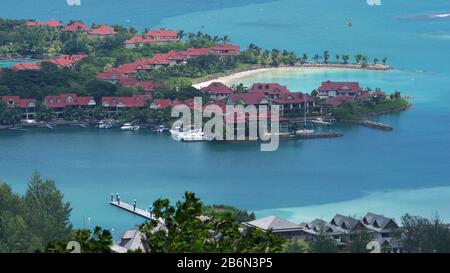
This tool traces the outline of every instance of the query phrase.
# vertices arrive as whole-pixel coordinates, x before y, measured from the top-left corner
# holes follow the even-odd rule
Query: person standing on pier
[[[114,195],[115,194],[111,193],[111,202],[114,202]]]
[[[117,200],[119,206],[120,204],[120,196],[117,195]]]
[[[133,205],[133,211],[137,210],[136,209],[136,200],[135,198]]]

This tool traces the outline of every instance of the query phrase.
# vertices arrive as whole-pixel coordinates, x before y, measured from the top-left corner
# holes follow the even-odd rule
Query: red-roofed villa
[[[318,89],[318,96],[322,98],[326,98],[340,96],[347,96],[356,97],[356,96],[361,94],[362,90],[360,87],[358,82],[339,82],[325,81],[327,82],[322,82],[321,86]]]
[[[22,118],[27,120],[36,118],[35,117],[36,107],[36,100],[34,99],[22,99],[18,96],[2,96],[1,98],[4,103],[6,104],[8,108],[20,108],[20,109],[22,113]]]

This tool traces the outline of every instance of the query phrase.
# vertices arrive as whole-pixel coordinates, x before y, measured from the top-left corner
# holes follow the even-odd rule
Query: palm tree
[[[324,63],[328,63],[328,59],[330,58],[330,55],[328,51],[324,51],[323,57],[324,61]]]
[[[386,65],[388,58],[386,57],[385,56],[382,60],[383,65]]]
[[[177,37],[180,39],[184,38],[185,34],[186,35],[185,31],[181,30],[180,29],[177,33]]]
[[[305,63],[309,58],[308,54],[304,53],[303,53],[302,57],[301,60],[302,58],[302,63]]]
[[[230,41],[230,39],[228,35],[224,35],[222,39],[223,43],[224,44],[228,44]]]
[[[376,64],[380,61],[379,60],[376,56],[373,60],[373,63]]]
[[[340,58],[341,56],[340,55],[336,55],[336,57],[335,57],[337,62],[339,63]]]
[[[347,64],[349,60],[351,57],[350,55],[342,55],[342,58],[344,62],[344,64]]]
[[[360,63],[361,59],[362,61],[363,55],[362,54],[358,54],[356,55],[355,56],[355,61],[358,63]]]
[[[315,54],[313,58],[313,59],[317,64],[321,58],[322,60],[322,56],[318,55],[320,54]]]

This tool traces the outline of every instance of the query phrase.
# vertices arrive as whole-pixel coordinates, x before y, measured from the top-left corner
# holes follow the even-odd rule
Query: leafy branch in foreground
[[[228,211],[221,213],[212,212],[209,216],[205,216],[203,203],[192,193],[186,192],[183,201],[178,201],[175,206],[171,205],[169,199],[160,199],[154,202],[153,207],[153,214],[157,220],[152,220],[141,226],[141,231],[145,233],[148,239],[149,248],[151,252],[219,252],[223,253],[268,252],[280,252],[284,241],[285,240],[270,233],[265,233],[259,230],[248,230],[242,231],[239,223],[235,220],[235,216],[232,212]]]

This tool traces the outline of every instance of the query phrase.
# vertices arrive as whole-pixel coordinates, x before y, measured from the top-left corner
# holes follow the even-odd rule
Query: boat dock
[[[383,123],[371,121],[372,120],[341,120],[341,121],[349,123],[356,124],[371,128],[376,129],[387,131],[392,131],[393,129],[393,127],[389,125]]]
[[[338,138],[343,136],[343,134],[337,133],[316,133],[312,134],[307,134],[299,135],[295,134],[280,136],[280,139],[290,140],[301,139],[315,139],[334,138]]]
[[[120,201],[115,200],[110,202],[110,204],[114,206],[122,209],[126,211],[130,212],[134,214],[142,217],[149,220],[153,219],[151,214],[150,212],[143,209],[138,208],[133,205]]]

